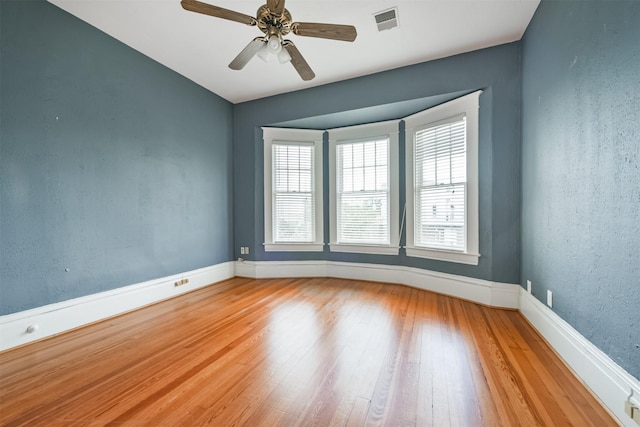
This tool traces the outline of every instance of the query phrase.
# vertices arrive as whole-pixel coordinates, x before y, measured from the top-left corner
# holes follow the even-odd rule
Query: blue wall
[[[236,105],[234,112],[234,197],[236,257],[240,246],[251,246],[251,253],[246,258],[254,260],[299,259],[328,259],[346,261],[404,265],[515,284],[519,281],[520,221],[520,97],[521,93],[520,44],[513,43],[332,84]],[[480,241],[481,258],[478,266],[465,265],[405,257],[403,251],[397,256],[322,253],[266,253],[263,249],[264,236],[263,193],[263,146],[260,126],[277,123],[312,124],[321,128],[332,127],[339,112],[361,123],[398,118],[419,111],[432,100],[450,99],[479,89],[485,90],[480,99],[479,181]],[[401,181],[404,189],[404,168],[401,160]],[[325,230],[328,236],[328,210],[326,210]],[[408,105],[416,106],[415,111],[406,111]],[[401,138],[401,159],[404,151]]]
[[[523,175],[522,224],[522,283],[532,280],[534,296],[546,302],[546,289],[554,291],[553,310],[635,377],[640,379],[640,131],[640,1],[542,1],[523,39],[523,111],[522,165]]]
[[[0,314],[5,314],[232,260],[232,129],[233,105],[45,1],[0,1],[1,26],[0,187]]]

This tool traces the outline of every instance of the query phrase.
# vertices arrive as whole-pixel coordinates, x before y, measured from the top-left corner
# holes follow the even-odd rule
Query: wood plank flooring
[[[235,278],[164,302],[31,345],[0,353],[0,426],[201,426],[297,426],[607,426],[617,425],[517,311],[497,310],[453,298],[398,285],[325,278],[256,280]]]

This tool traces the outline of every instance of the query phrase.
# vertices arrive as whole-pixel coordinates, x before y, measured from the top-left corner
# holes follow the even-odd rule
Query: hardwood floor
[[[234,278],[162,303],[24,347],[0,353],[0,424],[8,426],[64,425],[163,426],[236,425],[259,426],[284,425],[354,426],[371,425],[400,426],[603,426],[617,425],[518,312],[494,309],[404,286],[327,278],[257,280]]]

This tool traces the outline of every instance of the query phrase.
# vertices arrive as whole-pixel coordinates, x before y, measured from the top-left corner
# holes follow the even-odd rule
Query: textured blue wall
[[[640,1],[542,1],[523,39],[523,123],[522,282],[532,280],[534,296],[546,302],[546,289],[554,292],[553,310],[635,377],[640,379],[640,131]]]
[[[246,258],[256,260],[328,259],[346,261],[404,265],[504,282],[517,283],[519,279],[520,223],[520,114],[521,96],[520,44],[513,43],[341,82],[236,105],[234,111],[234,200],[236,257],[240,246],[251,246],[252,252]],[[402,252],[397,256],[321,253],[266,253],[263,249],[264,236],[263,193],[263,148],[260,126],[276,123],[310,123],[321,126],[324,118],[330,126],[335,121],[336,113],[347,112],[349,117],[359,117],[363,122],[403,117],[397,112],[413,102],[417,106],[423,98],[443,99],[478,89],[486,91],[481,95],[479,156],[480,204],[480,251],[482,256],[478,266],[473,266],[405,257]],[[356,115],[354,111],[371,112],[371,117]],[[381,113],[384,105],[389,105],[388,118]],[[401,182],[404,189],[404,170],[401,163]],[[324,226],[328,233],[328,209]]]
[[[231,260],[232,254],[232,105],[45,1],[1,1],[1,7],[0,208],[0,314],[5,314]]]

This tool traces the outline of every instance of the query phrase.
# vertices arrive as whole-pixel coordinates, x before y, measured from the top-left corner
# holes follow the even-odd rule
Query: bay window
[[[383,254],[397,254],[399,247],[398,212],[398,121],[376,123],[329,130],[330,152],[330,197],[331,251]]]
[[[274,128],[263,128],[265,177],[264,183],[265,251],[323,251],[322,184],[322,139],[323,131]]]
[[[406,152],[407,241],[406,250],[408,256],[419,257],[477,265],[479,255],[478,228],[478,112],[480,91],[473,93],[405,118],[407,147]]]

